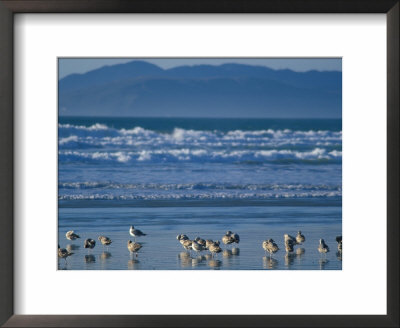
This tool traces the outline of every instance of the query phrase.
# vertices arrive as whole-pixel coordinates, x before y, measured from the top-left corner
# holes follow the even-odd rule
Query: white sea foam
[[[166,191],[175,190],[218,190],[233,191],[237,190],[258,191],[274,191],[275,193],[281,191],[326,191],[341,192],[341,185],[330,185],[322,184],[318,185],[306,184],[244,184],[222,183],[174,183],[124,183],[109,181],[102,181],[98,182],[90,181],[85,181],[83,182],[59,182],[59,189],[119,189],[150,190],[162,190]]]
[[[141,193],[117,195],[112,193],[99,193],[59,195],[59,200],[238,200],[243,199],[252,200],[275,199],[293,199],[316,198],[326,198],[341,197],[341,192],[301,192],[295,193],[291,192],[279,193],[248,193],[244,192],[238,193],[214,192],[191,193],[162,193],[140,194]]]
[[[123,151],[114,152],[106,151],[99,151],[91,152],[63,150],[59,150],[59,160],[67,162],[76,161],[91,162],[89,161],[110,162],[119,162],[123,163],[134,162],[151,162],[155,163],[160,162],[229,162],[273,162],[286,161],[290,162],[303,161],[329,161],[336,162],[341,159],[341,152],[336,151],[328,152],[324,149],[316,148],[310,151],[274,150],[262,150],[258,151],[244,150],[213,150],[181,148],[182,149],[159,149],[151,150],[131,151],[127,152]]]
[[[138,126],[128,129],[114,129],[98,123],[87,127],[83,126],[66,124],[59,124],[59,160],[69,162],[77,161],[92,162],[96,161],[122,163],[145,162],[218,162],[258,162],[279,161],[340,162],[342,155],[341,149],[342,135],[341,131],[294,131],[289,129],[275,130],[270,129],[253,131],[236,130],[224,132],[215,130],[211,131],[176,128],[170,133],[163,133],[142,128]]]

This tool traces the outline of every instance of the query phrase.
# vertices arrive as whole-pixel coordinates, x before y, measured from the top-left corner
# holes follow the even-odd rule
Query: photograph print
[[[342,60],[338,58],[58,58],[58,270],[342,270]]]

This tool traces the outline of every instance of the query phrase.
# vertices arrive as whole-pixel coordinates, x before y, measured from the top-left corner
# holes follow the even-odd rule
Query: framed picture
[[[1,207],[1,279],[0,322],[6,326],[160,326],[169,325],[194,326],[209,325],[291,326],[318,325],[398,326],[398,180],[399,118],[398,87],[399,1],[339,3],[335,1],[300,3],[296,1],[253,3],[208,4],[111,2],[72,3],[61,1],[1,1],[1,27],[2,92],[1,164],[2,188]]]

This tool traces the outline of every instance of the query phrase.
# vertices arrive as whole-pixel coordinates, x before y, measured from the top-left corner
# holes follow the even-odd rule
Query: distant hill
[[[238,64],[183,66],[165,70],[155,65],[142,61],[133,61],[129,63],[103,67],[83,74],[74,74],[67,76],[59,81],[59,103],[60,115],[95,116],[138,116],[221,117],[292,117],[337,118],[341,117],[341,102],[342,76],[341,72],[322,72],[318,71],[296,72],[289,70],[275,70],[265,67]]]

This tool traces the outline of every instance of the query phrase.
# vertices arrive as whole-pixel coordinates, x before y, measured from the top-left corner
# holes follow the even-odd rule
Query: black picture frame
[[[198,1],[178,0],[38,0],[0,0],[0,211],[0,325],[7,327],[130,327],[154,327],[158,326],[193,327],[203,326],[236,327],[240,326],[257,327],[399,327],[399,152],[399,27],[400,0],[272,0],[268,1],[254,0],[204,0]],[[80,315],[14,315],[13,278],[13,243],[20,241],[13,237],[13,218],[14,196],[13,127],[13,18],[16,13],[385,13],[387,18],[387,243],[387,315],[326,315],[301,315],[281,316],[277,315],[227,316],[203,316],[173,315],[167,316],[147,315],[100,316]]]

